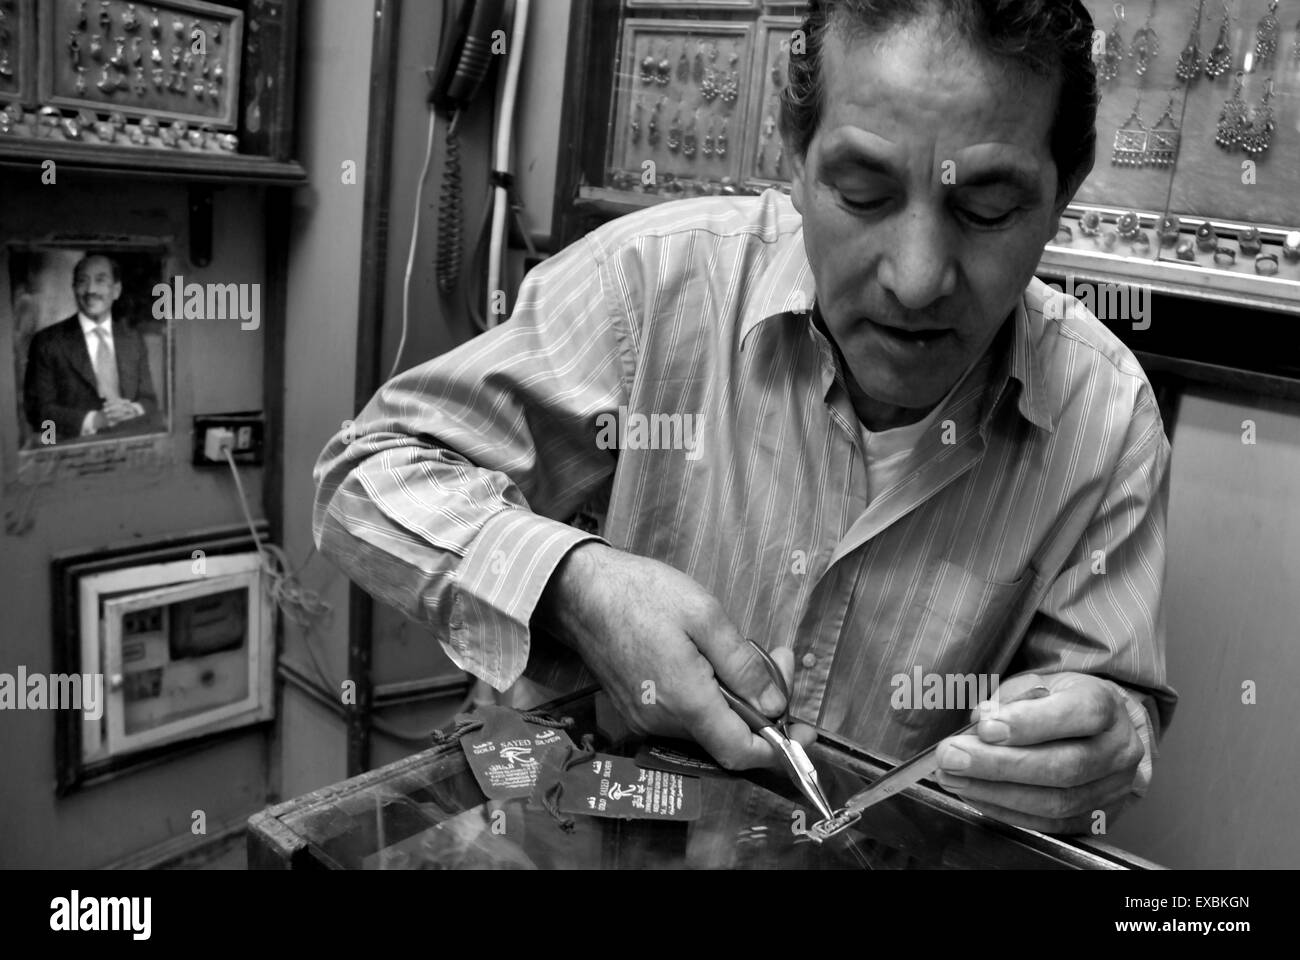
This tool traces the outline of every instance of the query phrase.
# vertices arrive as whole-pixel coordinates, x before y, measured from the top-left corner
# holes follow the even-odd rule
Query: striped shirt
[[[885,755],[904,756],[950,734],[969,714],[951,701],[963,681],[1030,671],[1085,671],[1119,684],[1147,749],[1135,790],[1145,790],[1157,735],[1170,718],[1177,695],[1166,683],[1161,605],[1170,450],[1150,385],[1130,351],[1075,300],[1035,279],[983,358],[958,382],[888,489],[868,492],[862,436],[836,356],[819,322],[798,213],[784,194],[771,190],[758,197],[696,199],[666,203],[605,224],[529,272],[509,322],[388,382],[323,452],[315,469],[314,535],[318,546],[372,595],[431,627],[455,663],[503,690],[520,676],[530,658],[530,618],[549,576],[567,550],[593,536],[564,522],[590,501],[602,507],[602,538],[617,548],[663,561],[690,575],[717,597],[745,637],[793,649],[796,664],[791,713]],[[937,676],[947,692],[943,706],[921,695]]]

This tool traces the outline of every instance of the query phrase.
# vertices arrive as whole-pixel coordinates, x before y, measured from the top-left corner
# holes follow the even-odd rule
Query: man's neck
[[[876,433],[914,424],[922,420],[933,410],[937,403],[923,408],[909,408],[895,406],[883,403],[865,394],[852,375],[843,365],[841,360],[843,374],[853,408],[858,418],[868,431]]]
[[[867,395],[854,378],[836,341],[826,326],[818,305],[814,303],[812,319],[815,326],[831,346],[857,417],[868,430],[874,433],[889,430],[919,422],[933,410],[937,403],[923,408],[905,408],[884,403]]]

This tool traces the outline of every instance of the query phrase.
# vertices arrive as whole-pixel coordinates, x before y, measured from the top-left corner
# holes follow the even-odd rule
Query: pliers
[[[769,653],[751,638],[748,642],[758,651],[772,680],[786,699],[786,708],[778,718],[770,718],[749,704],[719,679],[718,683],[724,697],[733,710],[743,718],[750,729],[774,747],[783,766],[791,779],[817,811],[819,819],[824,820],[833,816],[833,809],[820,786],[817,771],[802,745],[788,735],[788,721],[790,693],[781,670]]]

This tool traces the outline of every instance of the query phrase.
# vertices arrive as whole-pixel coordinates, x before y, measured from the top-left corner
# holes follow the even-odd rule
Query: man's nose
[[[924,210],[908,210],[895,224],[882,259],[879,281],[907,310],[922,310],[956,291],[957,267],[954,252],[955,239],[946,218]]]

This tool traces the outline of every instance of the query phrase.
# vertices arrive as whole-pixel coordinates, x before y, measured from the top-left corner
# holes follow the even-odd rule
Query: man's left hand
[[[1096,811],[1103,811],[1108,821],[1116,817],[1129,798],[1144,751],[1142,740],[1130,719],[1122,691],[1097,677],[1081,673],[1065,672],[1046,675],[1021,675],[1008,680],[998,689],[1003,701],[1041,684],[1052,692],[1043,698],[1000,704],[980,704],[970,719],[982,718],[976,732],[943,740],[938,749],[939,784],[972,805],[1005,822],[1046,833],[1085,833],[1093,829]]]

